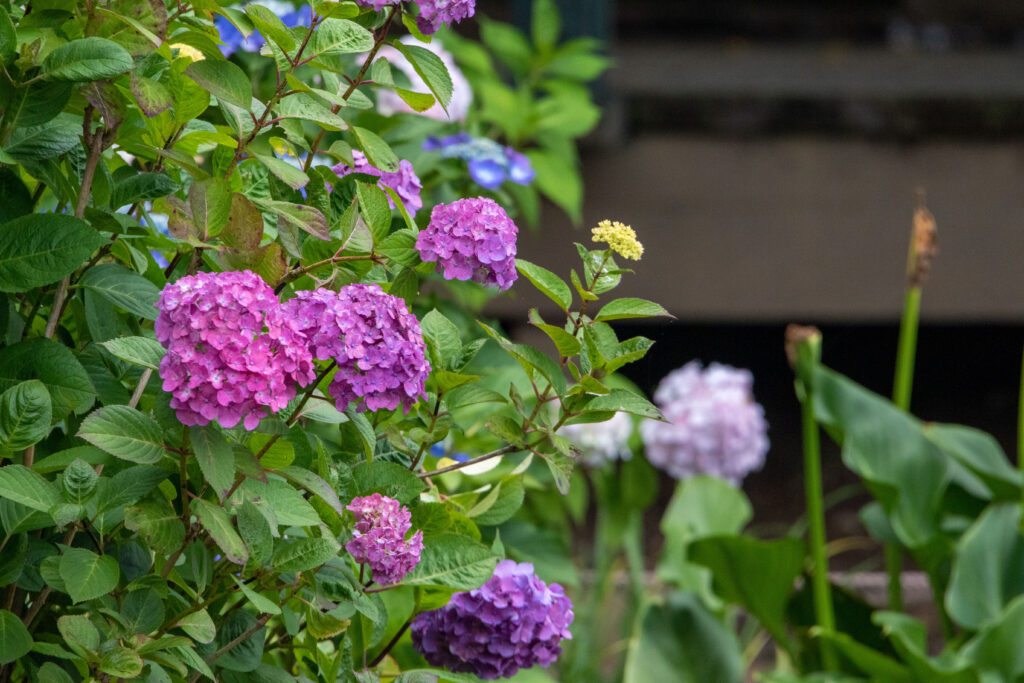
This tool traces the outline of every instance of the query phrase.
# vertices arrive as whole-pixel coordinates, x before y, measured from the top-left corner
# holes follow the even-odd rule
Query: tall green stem
[[[1018,432],[1017,449],[1018,466],[1024,474],[1024,358],[1022,358],[1022,364],[1020,390],[1019,397]],[[1022,497],[1022,504],[1024,504],[1024,497]]]

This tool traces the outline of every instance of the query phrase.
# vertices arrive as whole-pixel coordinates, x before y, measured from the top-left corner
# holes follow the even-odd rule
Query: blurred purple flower
[[[391,188],[397,193],[410,216],[414,216],[423,204],[420,194],[422,185],[411,164],[408,160],[400,160],[398,172],[384,172],[369,163],[364,153],[358,150],[352,150],[354,167],[341,163],[335,165],[332,170],[337,174],[342,177],[352,172],[376,176],[380,178],[379,184]],[[394,201],[388,195],[388,201],[391,208],[395,208]]]
[[[420,13],[417,19],[417,25],[421,32],[428,35],[435,33],[442,25],[460,21],[473,16],[475,11],[475,0],[417,0],[420,9]]]
[[[488,190],[495,190],[507,179],[522,185],[529,185],[536,176],[528,157],[508,146],[504,147],[492,140],[484,138],[473,138],[467,132],[441,138],[428,137],[423,146],[424,151],[440,151],[443,158],[456,158],[466,161],[469,172],[474,181]]]

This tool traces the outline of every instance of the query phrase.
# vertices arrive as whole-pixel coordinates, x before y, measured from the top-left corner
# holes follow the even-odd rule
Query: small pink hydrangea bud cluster
[[[301,293],[284,304],[285,312],[297,321],[299,328],[309,340],[310,349],[318,360],[333,358],[339,365],[329,388],[339,411],[363,398],[362,410],[395,409],[400,405],[406,410],[425,394],[425,384],[430,368],[419,322],[400,298],[387,294],[377,284],[352,284],[344,287],[337,293],[322,289]]]
[[[680,480],[699,474],[708,474],[739,485],[747,474],[762,467],[769,447],[764,409],[752,399],[753,375],[748,371],[713,363],[704,371],[699,362],[693,361],[667,375],[662,381],[654,397],[668,422],[645,421],[640,425],[648,461]]]
[[[408,160],[401,160],[399,164],[399,170],[395,172],[384,172],[369,163],[364,153],[358,150],[352,150],[353,166],[349,166],[343,163],[336,164],[332,169],[336,174],[343,177],[351,172],[376,176],[380,178],[379,184],[394,190],[401,199],[404,206],[410,215],[414,215],[423,205],[421,195],[422,185],[411,164]],[[388,199],[391,209],[395,208],[395,202],[388,195]]]
[[[436,32],[441,25],[459,21],[474,16],[476,0],[417,0],[420,9],[420,13],[417,19],[417,24],[420,31],[428,35]],[[357,4],[363,7],[370,7],[377,11],[386,7],[400,4],[400,0],[356,0]]]
[[[283,315],[273,290],[251,271],[221,273],[200,273],[182,278],[164,288],[158,303],[159,312],[155,324],[156,337],[168,351],[159,365],[163,388],[172,394],[171,403],[183,425],[204,425],[215,419],[228,429],[241,422],[251,431],[266,414],[280,410],[295,396],[296,383],[307,384],[315,378],[313,364],[303,336],[294,322]]]
[[[510,288],[518,276],[515,265],[516,245],[518,229],[501,206],[489,198],[478,197],[458,200],[449,204],[439,204],[433,209],[428,227],[417,235],[416,247],[423,261],[437,262],[445,279],[471,280],[487,286],[494,286],[502,290]]]
[[[353,539],[346,544],[346,549],[358,563],[370,565],[373,580],[383,586],[397,583],[418,564],[423,546],[423,531],[417,531],[408,539],[404,538],[411,527],[411,512],[394,499],[375,493],[369,496],[355,498],[346,508],[354,513],[356,521]]]

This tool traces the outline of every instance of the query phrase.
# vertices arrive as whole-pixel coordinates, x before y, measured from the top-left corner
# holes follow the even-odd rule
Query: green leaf
[[[249,552],[249,563],[254,566],[262,566],[270,561],[273,548],[273,539],[269,525],[255,505],[247,499],[238,510],[236,518],[239,532]]]
[[[377,186],[357,181],[357,194],[359,201],[359,210],[367,224],[373,237],[374,245],[382,242],[390,229],[392,212],[386,194]]]
[[[321,612],[320,609],[312,604],[308,604],[306,611],[306,630],[313,637],[319,640],[328,639],[338,635],[343,632],[350,626],[350,619],[340,619],[328,613]]]
[[[53,421],[63,420],[71,411],[80,412],[92,406],[96,396],[94,388],[88,374],[71,351],[66,346],[50,339],[36,337],[18,343],[5,349],[0,355],[0,391],[4,391],[26,379],[38,379],[44,384],[50,395]]]
[[[984,629],[962,647],[961,654],[979,670],[991,675],[991,678],[981,678],[986,681],[1019,681],[1024,672],[1024,659],[1019,643],[1021,634],[1024,630],[1024,597],[1020,597],[1007,604],[997,621]]]
[[[120,576],[119,565],[114,557],[97,555],[91,551],[83,548],[67,548],[60,559],[59,573],[74,603],[98,598],[111,592],[116,588]]]
[[[310,47],[311,55],[332,55],[351,54],[369,51],[373,47],[374,41],[373,34],[365,28],[347,19],[328,18],[323,21],[314,33]]]
[[[258,207],[244,195],[239,193],[233,193],[231,207],[227,224],[219,236],[220,240],[227,246],[244,251],[252,251],[258,248],[264,232],[264,219]]]
[[[95,292],[114,305],[132,314],[148,320],[155,320],[158,312],[156,306],[160,293],[156,286],[144,277],[118,264],[109,263],[94,266],[85,273],[79,282],[80,286]]]
[[[100,512],[135,503],[155,488],[165,479],[170,476],[170,472],[162,468],[146,465],[136,465],[121,470],[109,480],[101,480],[96,509]]]
[[[287,26],[283,23],[279,17],[270,10],[262,6],[251,4],[245,7],[245,12],[261,35],[275,42],[285,52],[291,51],[295,46],[295,41]]]
[[[577,223],[581,220],[581,209],[583,193],[582,182],[578,168],[552,153],[538,150],[530,150],[526,153],[536,174],[535,183],[542,193],[560,207]]]
[[[546,334],[552,341],[561,357],[568,358],[579,354],[582,347],[578,339],[563,328],[544,323],[537,309],[530,309],[528,316],[531,323]]]
[[[283,182],[293,189],[298,190],[306,186],[309,182],[309,177],[300,169],[276,157],[272,156],[259,154],[255,152],[251,154],[268,168],[267,169]]]
[[[0,8],[0,62],[7,63],[11,61],[17,53],[18,43],[16,31],[7,9]]]
[[[652,419],[663,420],[663,417],[659,409],[643,397],[627,389],[615,388],[605,395],[595,397],[584,405],[583,410],[601,412],[609,411],[624,412]]]
[[[111,208],[116,209],[143,200],[150,200],[164,197],[178,190],[180,186],[164,173],[142,172],[133,174],[119,181],[112,190],[110,204]]]
[[[273,213],[298,228],[322,240],[330,240],[329,227],[324,216],[320,211],[313,207],[281,201],[259,199],[254,202],[266,211]]]
[[[65,215],[40,213],[21,216],[0,226],[0,292],[20,292],[56,282],[76,269],[98,248],[107,242],[89,224],[80,219]]]
[[[227,224],[232,205],[232,194],[230,184],[222,178],[210,178],[194,183],[190,188],[188,197],[194,223],[201,236],[213,237],[219,234]]]
[[[272,563],[274,572],[281,574],[308,571],[321,566],[337,555],[340,550],[340,545],[332,538],[301,538],[279,548],[274,554]]]
[[[471,590],[477,588],[492,576],[498,558],[485,546],[461,534],[443,533],[431,538],[429,543],[425,544],[419,564],[402,582],[403,585],[428,586],[442,586],[462,590]]]
[[[286,526],[316,526],[322,521],[310,503],[296,490],[286,482],[276,478],[269,478],[266,483],[250,479],[241,486],[250,494],[250,499],[264,515],[268,522],[276,530],[278,524]]]
[[[100,648],[100,633],[86,614],[79,615],[67,615],[59,617],[57,621],[58,630],[68,645],[78,652],[93,654]]]
[[[162,431],[158,423],[152,418],[131,407],[120,405],[104,406],[93,412],[82,423],[77,435],[95,446],[121,459],[142,464],[154,464],[162,458],[164,453]]]
[[[1022,472],[1011,465],[998,441],[987,433],[966,426],[929,423],[923,426],[924,435],[935,444],[946,454],[980,479],[995,497],[1006,500],[1016,500],[1021,497]]]
[[[140,656],[135,652],[127,648],[118,646],[104,653],[99,665],[99,670],[111,676],[118,678],[134,679],[142,672],[143,662]]]
[[[232,525],[231,518],[224,509],[204,500],[198,499],[193,502],[192,509],[200,523],[221,550],[227,560],[236,564],[244,565],[248,558],[248,552],[244,543]]]
[[[376,134],[366,129],[351,125],[350,129],[371,164],[383,172],[398,172],[399,159],[388,144]]]
[[[148,337],[134,336],[132,337],[122,337],[104,341],[101,345],[114,356],[123,361],[146,368],[157,370],[161,361],[165,354],[165,349],[160,343]]]
[[[185,538],[185,528],[175,511],[165,499],[156,501],[146,501],[125,509],[125,525],[128,529],[139,533],[156,553],[167,556],[176,551],[182,544]]]
[[[50,396],[42,382],[34,379],[18,384],[0,394],[0,450],[16,451],[25,449],[46,437],[50,430],[52,417],[52,409]]]
[[[604,321],[631,318],[651,317],[658,316],[673,317],[659,304],[639,298],[621,298],[612,301],[602,307],[595,319],[597,321]]]
[[[446,317],[436,309],[433,309],[422,318],[421,325],[424,339],[427,343],[432,367],[435,371],[452,367],[452,361],[456,359],[461,355],[462,345],[458,328]]]
[[[298,485],[322,499],[332,509],[340,515],[345,515],[345,507],[339,499],[337,494],[328,482],[309,470],[299,467],[287,466],[274,471],[290,481]]]
[[[0,469],[0,496],[14,502],[42,512],[48,512],[50,508],[62,502],[61,497],[56,487],[37,473],[28,468],[18,464],[10,464]]]
[[[649,605],[637,620],[638,632],[631,641],[625,664],[624,683],[647,683],[651,681],[671,681],[679,683],[704,683],[712,681],[724,683],[738,683],[743,680],[744,670],[739,644],[734,634],[712,615],[692,593],[671,593],[664,604]]]
[[[232,104],[248,111],[252,105],[252,87],[249,78],[243,70],[232,62],[216,59],[205,59],[198,61],[194,61],[187,66],[184,73],[219,100]]]
[[[230,671],[247,672],[257,669],[262,661],[267,628],[265,626],[256,630],[249,636],[236,645],[227,649],[225,653],[217,662],[218,666]],[[218,650],[225,648],[257,624],[256,618],[250,613],[239,610],[230,613],[219,625],[216,643]]]
[[[216,628],[209,614],[205,608],[198,611],[190,613],[178,620],[175,626],[180,628],[192,638],[201,643],[210,643],[216,638]]]
[[[841,652],[843,656],[851,661],[855,667],[874,680],[896,683],[915,683],[917,679],[913,677],[909,669],[900,662],[856,640],[846,633],[840,633],[826,630],[820,627],[813,627],[810,633],[812,637],[819,638],[830,644]]]
[[[234,483],[235,475],[235,464],[234,455],[230,444],[216,427],[212,424],[201,427],[189,427],[190,441],[198,463],[205,479],[213,489],[219,499],[223,500]]]
[[[491,526],[495,526],[503,523],[512,517],[522,505],[525,495],[522,475],[506,476],[493,487],[491,491],[472,507],[467,513],[477,524]]]
[[[408,44],[396,39],[392,44],[409,62],[436,98],[439,104],[447,111],[446,107],[450,103],[453,92],[453,85],[451,75],[439,56],[427,48]]]
[[[88,501],[96,489],[99,476],[93,468],[83,460],[77,458],[63,472],[61,478],[66,498],[69,503],[81,505]]]
[[[531,32],[534,44],[540,48],[551,49],[556,45],[561,31],[561,21],[557,6],[553,0],[534,0],[531,21]]]
[[[164,623],[165,613],[164,604],[159,592],[153,588],[146,587],[128,592],[124,597],[122,603],[121,615],[127,623],[131,633],[138,634],[149,634],[158,629]]]
[[[273,614],[276,615],[281,614],[281,607],[275,602],[261,594],[256,592],[245,583],[237,578],[234,578],[235,583],[253,606],[261,613]]]
[[[80,145],[81,126],[80,119],[66,114],[61,114],[39,125],[16,129],[2,146],[4,154],[17,161],[41,161],[62,155]],[[63,182],[65,177],[57,171],[57,180]],[[50,84],[54,85],[68,85],[66,84]],[[54,215],[52,214],[36,214],[40,215]]]
[[[50,80],[82,82],[112,78],[133,68],[133,61],[129,52],[113,41],[97,37],[87,37],[71,41],[58,47],[47,56],[43,64],[43,71]]]
[[[355,495],[362,496],[378,493],[394,499],[404,504],[408,504],[426,488],[425,484],[414,474],[406,468],[394,463],[378,460],[361,463],[352,469],[353,480],[355,487]]]
[[[516,269],[523,275],[539,290],[556,303],[564,311],[568,311],[572,301],[572,296],[568,285],[560,278],[552,272],[542,267],[531,263],[521,258],[516,258]]]
[[[132,71],[130,78],[130,88],[141,111],[148,117],[154,117],[170,108],[174,101],[174,97],[170,89],[162,82],[141,76],[137,71]]]
[[[5,665],[16,661],[27,654],[32,648],[33,640],[23,622],[11,612],[7,610],[0,610],[0,665]]]

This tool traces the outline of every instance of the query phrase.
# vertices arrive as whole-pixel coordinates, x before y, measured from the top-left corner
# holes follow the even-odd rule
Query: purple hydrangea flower
[[[423,532],[417,530],[410,539],[404,538],[411,527],[411,512],[396,500],[375,493],[369,496],[356,498],[346,508],[354,513],[356,521],[354,538],[345,545],[346,549],[358,563],[370,565],[373,580],[382,586],[397,583],[418,564],[423,546]]]
[[[769,446],[763,408],[752,399],[753,376],[750,372],[715,363],[702,371],[700,362],[694,361],[674,371],[663,379],[654,397],[668,422],[645,421],[641,425],[641,434],[645,443],[647,460],[679,480],[699,474],[714,475],[739,486],[746,474],[763,466]]]
[[[443,138],[428,137],[423,146],[424,151],[440,151],[443,158],[457,158],[467,161],[468,170],[474,181],[489,190],[495,190],[507,179],[522,185],[529,185],[536,174],[527,156],[487,138],[474,138],[465,133],[461,133]]]
[[[354,167],[341,163],[335,165],[332,170],[338,175],[342,177],[352,172],[376,176],[380,178],[379,184],[392,188],[398,195],[409,214],[413,216],[423,205],[420,193],[422,185],[411,164],[408,160],[400,160],[399,170],[395,172],[383,172],[368,162],[364,153],[358,150],[352,150]],[[389,204],[393,210],[395,204],[388,195]]]
[[[173,393],[170,404],[184,425],[204,425],[215,419],[229,429],[242,420],[246,429],[253,430],[266,414],[280,410],[295,396],[295,384],[309,384],[315,377],[312,359],[296,322],[285,315],[272,289],[251,271],[199,274],[182,278],[164,288],[157,304],[159,311],[154,327],[157,339],[168,350],[159,367],[164,390]]]
[[[417,25],[421,32],[428,35],[435,33],[441,25],[459,21],[474,16],[476,0],[417,0],[421,12],[417,18]]]
[[[433,209],[428,228],[417,235],[416,247],[423,261],[436,261],[445,279],[471,280],[489,286],[495,286],[502,290],[509,289],[517,278],[515,262],[518,229],[501,206],[491,199],[481,197],[458,200],[449,204],[439,204]]]
[[[537,577],[531,564],[504,560],[498,564],[492,577],[481,588],[454,594],[445,607],[420,614],[413,621],[411,631],[413,645],[431,664],[455,673],[470,673],[487,680],[513,676],[518,670],[539,664],[548,667],[561,652],[560,640],[573,638],[568,628],[574,619],[572,604],[559,584],[547,585]]]
[[[438,102],[423,112],[415,112],[394,90],[383,90],[377,93],[377,107],[380,113],[387,116],[397,113],[416,113],[426,117],[442,121],[465,121],[473,99],[472,89],[468,80],[455,63],[453,55],[443,48],[439,40],[435,39],[428,43],[419,42],[410,34],[400,39],[403,43],[423,48],[433,52],[439,57],[451,76],[452,84],[452,98],[444,109]],[[409,89],[418,92],[429,93],[430,91],[423,79],[417,74],[414,67],[403,54],[393,47],[388,45],[380,49],[377,55],[378,59],[385,59],[409,80]]]
[[[330,390],[339,411],[363,398],[358,410],[396,409],[400,404],[405,411],[425,394],[425,384],[430,368],[419,322],[400,298],[387,294],[377,284],[350,284],[336,293],[325,289],[301,292],[283,305],[285,313],[306,336],[311,354],[318,359],[334,358],[339,366],[330,385]]]

